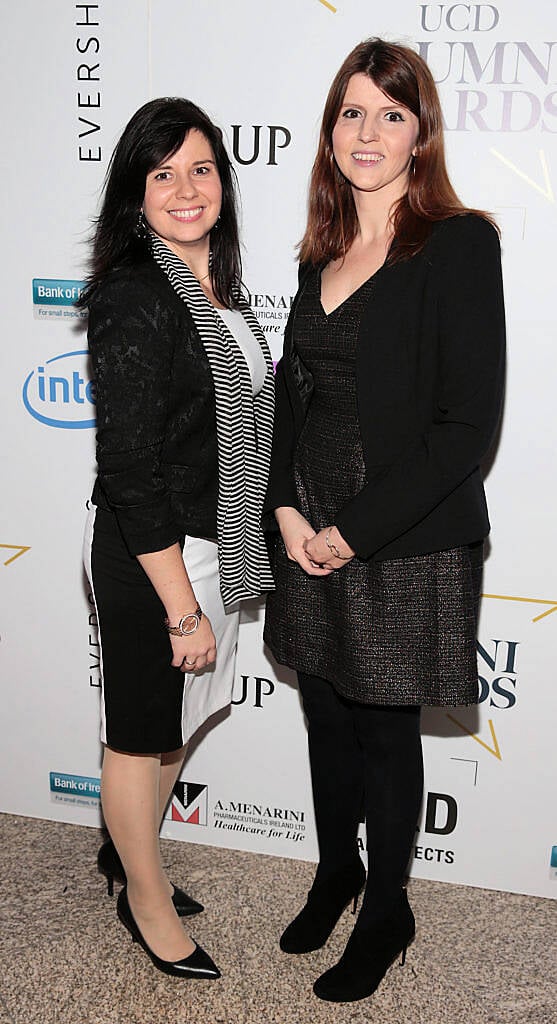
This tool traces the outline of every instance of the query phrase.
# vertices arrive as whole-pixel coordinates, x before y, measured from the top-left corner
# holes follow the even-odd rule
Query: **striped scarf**
[[[271,448],[274,399],[273,365],[265,337],[250,307],[242,303],[241,312],[261,346],[268,367],[262,390],[253,398],[251,377],[243,354],[235,339],[205,295],[199,283],[184,262],[155,236],[151,236],[150,243],[152,255],[179,296],[186,304],[201,338],[210,366],[215,388],[219,486],[218,491],[217,524],[220,588],[225,609],[242,599],[253,598],[274,587],[267,550],[261,526],[262,509],[266,488]]]

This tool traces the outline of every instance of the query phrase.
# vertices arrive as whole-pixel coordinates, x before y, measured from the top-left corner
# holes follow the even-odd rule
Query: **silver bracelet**
[[[334,543],[330,541],[330,534],[333,527],[332,525],[328,530],[325,538],[326,544],[329,549],[334,556],[341,560],[345,561],[349,560],[353,557],[352,555],[346,556],[342,556],[338,548]]]

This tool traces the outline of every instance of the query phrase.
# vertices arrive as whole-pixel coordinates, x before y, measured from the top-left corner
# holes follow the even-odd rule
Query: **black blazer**
[[[215,538],[218,479],[215,395],[210,366],[201,340],[188,309],[150,255],[137,266],[113,272],[100,284],[90,304],[88,339],[96,382],[98,475],[92,495],[93,504],[113,510],[131,555],[165,549],[186,534]]]
[[[489,450],[500,415],[504,377],[505,326],[499,240],[496,230],[480,216],[466,215],[436,223],[423,251],[412,259],[379,269],[360,325],[356,362],[358,412],[367,483],[337,512],[334,523],[360,558],[384,559],[431,552],[478,541],[490,531],[479,462]],[[277,369],[277,405],[267,509],[297,505],[292,465],[295,446],[312,396],[312,378],[296,351],[293,330],[297,302],[304,286],[303,279],[287,325],[283,358]],[[331,466],[331,473],[342,472],[342,467]]]

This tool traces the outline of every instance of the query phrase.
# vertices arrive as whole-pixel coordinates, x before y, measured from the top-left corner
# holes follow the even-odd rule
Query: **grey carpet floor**
[[[418,925],[416,941],[409,949],[406,967],[393,966],[376,994],[357,1003],[331,1004],[318,1000],[312,993],[312,981],[338,958],[349,935],[352,917],[345,912],[326,948],[303,957],[281,954],[277,940],[283,927],[302,905],[314,871],[310,863],[164,841],[163,859],[171,877],[206,905],[205,913],[190,920],[191,931],[221,967],[223,978],[214,982],[184,981],[160,975],[125,931],[115,916],[115,900],[107,897],[104,879],[96,873],[95,860],[100,834],[92,829],[0,814],[1,911],[0,1024],[307,1024],[557,1024],[557,904],[553,901],[413,879],[409,890]]]

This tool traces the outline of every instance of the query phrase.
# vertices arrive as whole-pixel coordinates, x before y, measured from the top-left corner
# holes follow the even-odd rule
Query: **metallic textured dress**
[[[278,661],[295,669],[328,679],[343,696],[359,702],[383,705],[413,704],[454,705],[477,703],[476,629],[482,566],[482,543],[413,557],[366,562],[356,558],[328,577],[311,577],[287,558],[281,538],[277,542],[274,567],[276,590],[268,596],[265,639]],[[316,530],[334,523],[336,512],[365,485],[365,471],[357,413],[355,363],[360,317],[374,283],[373,277],[327,317],[320,302],[320,273],[310,275],[297,309],[294,327],[295,346],[314,379],[314,392],[295,453],[294,470],[299,509]]]

